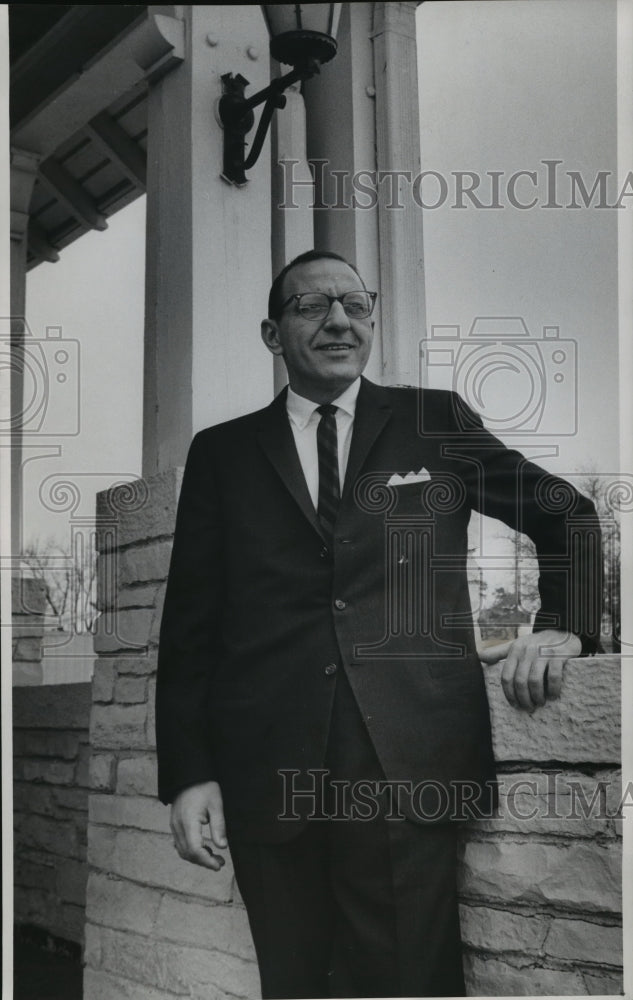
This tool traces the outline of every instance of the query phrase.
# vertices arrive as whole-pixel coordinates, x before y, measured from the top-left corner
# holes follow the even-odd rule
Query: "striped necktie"
[[[319,483],[317,512],[329,539],[332,540],[340,499],[340,495],[336,415],[337,407],[330,404],[326,404],[318,407],[317,411],[321,416],[317,429],[317,444],[319,475]]]

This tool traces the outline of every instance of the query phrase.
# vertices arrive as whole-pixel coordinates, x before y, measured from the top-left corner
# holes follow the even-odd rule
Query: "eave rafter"
[[[86,129],[91,138],[98,143],[110,161],[116,164],[119,168],[133,184],[144,191],[146,187],[146,157],[143,151],[134,141],[116,120],[106,112],[102,112],[90,121]]]
[[[75,177],[61,164],[55,158],[50,158],[40,165],[39,178],[66,208],[84,227],[101,231],[105,230],[108,225],[105,217],[98,209],[96,202]]]

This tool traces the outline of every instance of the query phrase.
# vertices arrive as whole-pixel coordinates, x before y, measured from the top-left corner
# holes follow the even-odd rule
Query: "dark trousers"
[[[263,998],[292,998],[434,996],[464,996],[456,887],[456,825],[419,825],[403,819],[384,819],[388,804],[384,802],[375,819],[315,819],[299,825],[297,835],[278,844],[230,843],[238,885],[247,909],[259,965]],[[345,674],[339,670],[325,764],[331,779],[376,781],[384,777]],[[326,793],[324,812],[335,813],[333,796]]]

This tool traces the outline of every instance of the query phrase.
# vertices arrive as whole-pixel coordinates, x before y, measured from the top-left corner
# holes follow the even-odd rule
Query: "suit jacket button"
[[[344,610],[346,607],[346,602],[340,599],[336,599],[334,602],[335,606],[338,610]]]
[[[322,559],[326,558],[329,554],[329,550],[326,545],[321,548],[321,549],[319,554]]]
[[[337,665],[334,663],[329,663],[325,668],[324,672],[327,676],[334,674],[337,670]]]

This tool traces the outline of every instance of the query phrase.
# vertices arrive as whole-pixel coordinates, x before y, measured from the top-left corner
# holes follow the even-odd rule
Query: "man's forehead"
[[[284,295],[289,296],[296,293],[317,290],[325,290],[334,285],[351,289],[362,288],[363,284],[360,278],[352,268],[346,262],[326,258],[297,265],[287,275],[284,282]]]

